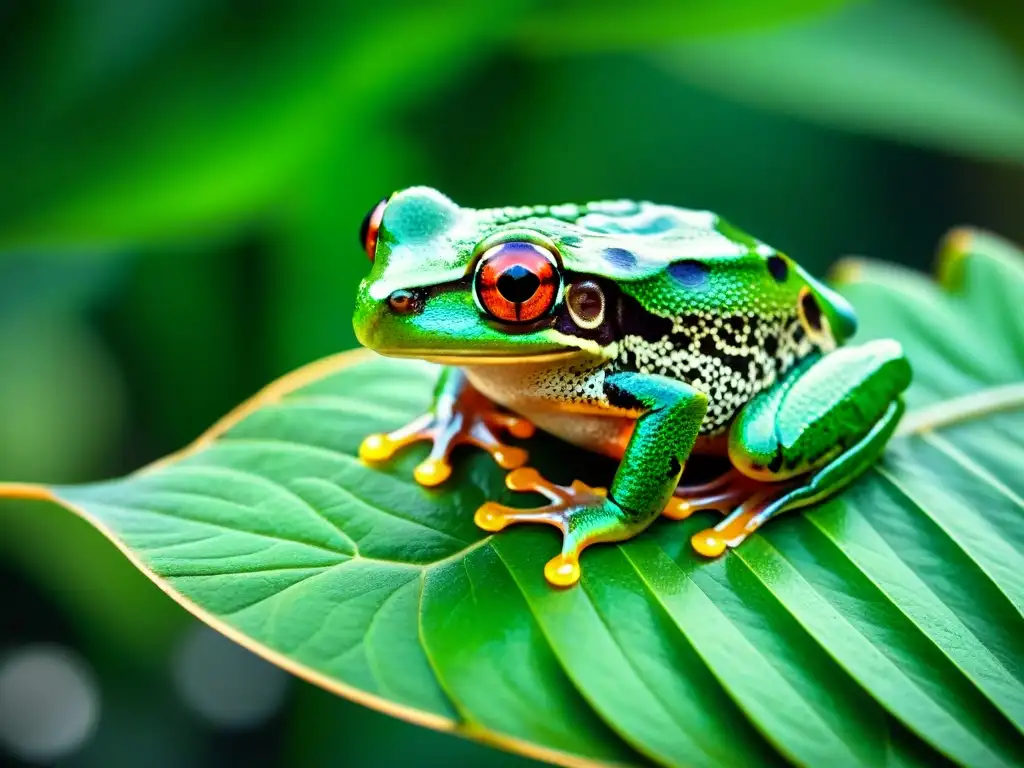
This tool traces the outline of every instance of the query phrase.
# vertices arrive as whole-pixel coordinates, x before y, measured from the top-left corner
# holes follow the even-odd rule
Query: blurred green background
[[[368,266],[356,238],[361,217],[376,200],[405,184],[430,183],[465,205],[484,206],[631,197],[717,211],[822,274],[838,256],[856,253],[928,268],[937,239],[951,226],[971,222],[1024,242],[1024,26],[1020,9],[1000,0],[854,2],[785,0],[528,2],[230,3],[220,0],[0,2],[0,479],[76,482],[122,474],[185,444],[235,404],[272,379],[305,362],[354,345],[350,316],[355,288]],[[45,505],[4,502],[0,511],[0,582],[8,608],[0,619],[0,759],[14,765],[120,766],[287,765],[525,765],[528,761],[386,718],[291,679],[204,629],[162,595],[82,522]]]

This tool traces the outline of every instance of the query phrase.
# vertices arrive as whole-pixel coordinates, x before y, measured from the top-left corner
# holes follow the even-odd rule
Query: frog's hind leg
[[[708,557],[716,557],[729,548],[736,547],[768,520],[783,512],[811,505],[831,496],[864,472],[882,453],[904,410],[903,401],[893,401],[886,415],[862,441],[846,451],[822,469],[801,479],[769,484],[763,484],[715,526],[695,534],[690,541],[697,552]]]
[[[821,358],[806,361],[772,389],[758,396],[747,405],[730,430],[729,457],[734,466],[753,483],[744,499],[718,525],[695,534],[690,542],[699,553],[712,558],[739,544],[771,518],[783,512],[812,504],[831,496],[861,474],[881,455],[905,408],[899,394],[909,385],[910,369],[897,342],[882,340],[855,347],[844,347]]]

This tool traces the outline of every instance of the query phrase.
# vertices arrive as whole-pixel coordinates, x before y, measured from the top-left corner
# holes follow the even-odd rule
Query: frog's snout
[[[415,315],[423,312],[426,297],[422,291],[414,289],[397,289],[382,300],[372,298],[362,291],[357,300],[356,310],[353,316],[353,326],[357,339],[362,345],[372,349],[379,349],[394,342],[393,335],[394,330],[393,321],[398,318]]]
[[[361,286],[356,302],[352,323],[357,340],[364,346],[375,350],[378,346],[380,322],[385,306],[383,302],[372,299],[365,290],[364,286]]]

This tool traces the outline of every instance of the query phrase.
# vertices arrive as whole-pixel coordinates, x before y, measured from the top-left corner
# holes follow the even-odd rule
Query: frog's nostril
[[[500,274],[497,280],[496,287],[501,296],[511,303],[523,303],[533,297],[540,285],[540,277],[521,264],[513,264]]]

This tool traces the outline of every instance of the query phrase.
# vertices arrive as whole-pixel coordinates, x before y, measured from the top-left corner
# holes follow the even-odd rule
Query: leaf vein
[[[1015,610],[1024,618],[1024,607],[1019,602],[991,572],[989,566],[982,562],[972,548],[968,546],[961,536],[955,535],[943,521],[918,499],[892,474],[886,469],[876,464],[871,469],[881,477],[914,507],[920,511],[942,531],[945,535],[978,569],[1004,597]],[[987,525],[984,520],[980,520],[983,525]]]
[[[190,472],[198,474],[236,476],[247,481],[252,481],[274,489],[282,493],[297,503],[300,508],[312,514],[315,519],[325,524],[351,546],[355,554],[359,555],[359,548],[354,539],[339,526],[329,519],[319,510],[295,491],[284,484],[268,477],[235,467],[227,467],[219,465],[185,465],[176,467],[172,471],[173,473]],[[297,478],[298,482],[304,478]]]

